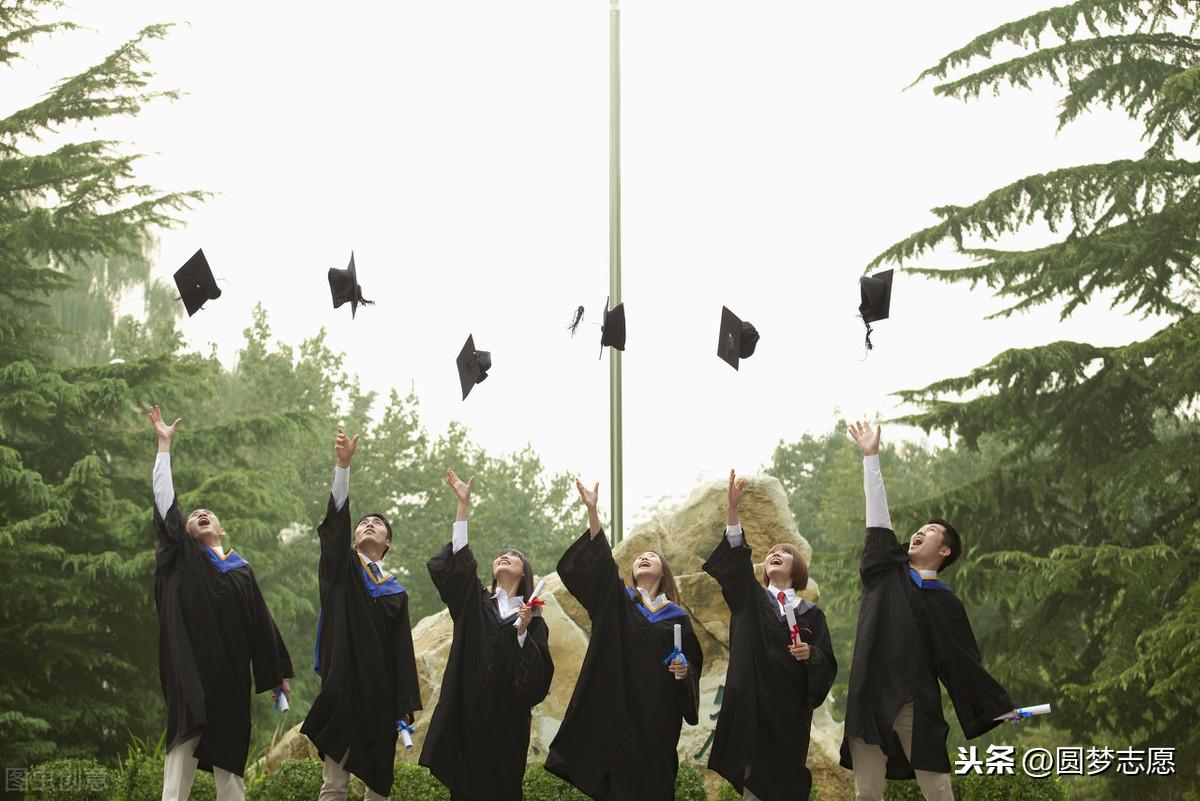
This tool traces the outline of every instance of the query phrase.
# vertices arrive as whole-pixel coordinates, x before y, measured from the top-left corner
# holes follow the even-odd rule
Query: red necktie
[[[781,614],[784,614],[784,610],[787,604],[786,593],[780,590],[777,597],[781,605]]]

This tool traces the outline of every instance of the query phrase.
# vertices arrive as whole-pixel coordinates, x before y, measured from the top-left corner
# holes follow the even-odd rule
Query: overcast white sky
[[[191,346],[232,362],[255,303],[265,304],[275,336],[294,344],[324,328],[369,390],[415,387],[432,431],[457,418],[492,452],[532,445],[550,467],[600,481],[608,503],[608,361],[597,361],[599,312],[608,288],[607,135],[608,3],[603,0],[349,2],[336,5],[124,0],[86,4],[62,12],[94,30],[55,38],[28,51],[29,61],[5,76],[5,109],[34,101],[56,78],[84,68],[149,22],[186,22],[151,49],[160,87],[185,90],[183,100],[157,104],[132,123],[97,127],[149,154],[139,177],[163,189],[203,189],[221,193],[187,216],[187,227],[162,233],[157,272],[166,279],[200,246],[226,284],[224,296],[181,324]],[[1003,305],[985,292],[897,275],[890,320],[876,325],[874,352],[864,362],[857,279],[872,256],[933,219],[930,206],[969,202],[1026,173],[1140,154],[1137,125],[1103,111],[1055,135],[1057,86],[964,103],[933,96],[930,83],[902,91],[921,70],[977,34],[1050,5],[1048,0],[807,3],[796,0],[627,0],[622,4],[624,293],[629,329],[624,375],[626,527],[659,497],[684,495],[701,479],[761,468],[778,442],[828,429],[836,414],[889,416],[900,411],[889,393],[965,372],[1004,350],[1064,338],[1116,345],[1161,327],[1098,302],[1060,324],[1057,306],[1003,321],[982,320]],[[714,355],[722,303],[758,326],[758,352],[735,373]],[[379,302],[351,321],[348,307],[332,310],[325,270],[345,265],[353,248],[365,296]],[[468,333],[493,355],[494,369],[463,403],[453,361]],[[575,341],[564,330],[580,303],[588,310]],[[920,432],[893,429],[884,436],[920,439]]]

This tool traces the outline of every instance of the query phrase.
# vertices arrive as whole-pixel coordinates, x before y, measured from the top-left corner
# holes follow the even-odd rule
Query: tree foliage
[[[1004,453],[987,474],[902,509],[943,514],[976,534],[952,582],[996,609],[1002,622],[983,643],[1003,680],[1022,701],[1056,700],[1054,721],[1075,743],[1176,747],[1181,755],[1200,753],[1194,710],[1200,707],[1200,605],[1200,467],[1195,399],[1200,391],[1200,352],[1196,350],[1200,203],[1200,162],[1190,159],[1200,133],[1198,13],[1195,4],[1178,0],[1082,0],[1000,26],[941,59],[917,80],[939,80],[935,93],[969,100],[986,88],[1042,86],[1047,81],[1065,88],[1058,125],[1067,125],[1099,105],[1120,109],[1143,124],[1143,157],[1067,167],[1019,179],[971,204],[933,209],[940,221],[887,248],[869,266],[910,264],[938,248],[953,248],[967,263],[945,270],[911,265],[911,272],[945,281],[984,284],[1012,303],[1001,315],[1049,302],[1062,303],[1062,317],[1103,296],[1132,313],[1163,315],[1167,324],[1145,340],[1112,347],[1065,341],[1006,351],[970,373],[898,394],[919,409],[903,421],[956,436],[968,449],[991,437]],[[1021,250],[982,245],[1039,225],[1061,238],[1041,247]],[[1173,792],[1200,793],[1194,758],[1178,759]],[[999,45],[1014,45],[1026,52],[1004,61],[992,58]],[[1112,790],[1128,794],[1143,784]]]

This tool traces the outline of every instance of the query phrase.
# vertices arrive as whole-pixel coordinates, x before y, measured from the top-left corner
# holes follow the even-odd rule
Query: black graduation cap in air
[[[722,311],[717,355],[736,370],[739,369],[739,360],[750,357],[754,353],[759,337],[757,330],[750,322],[742,320],[724,305]]]
[[[357,276],[354,255],[352,251],[348,267],[344,269],[329,268],[328,273],[328,279],[332,295],[333,305],[335,310],[348,301],[351,305],[352,311],[352,320],[355,316],[358,304],[370,305],[374,302],[366,299],[362,295],[362,290],[357,281]]]
[[[600,357],[602,357],[604,347],[610,346],[620,351],[624,351],[626,342],[626,326],[625,311],[623,302],[609,310],[608,305],[610,298],[606,298],[605,307],[601,329],[601,342]]]
[[[179,269],[174,274],[174,280],[189,317],[201,308],[206,301],[219,298],[222,293],[216,282],[202,249],[198,249],[194,255]]]
[[[475,384],[481,383],[487,376],[487,372],[492,365],[490,352],[476,350],[473,339],[473,335],[469,335],[456,360],[463,400],[465,400]]]
[[[890,301],[892,286],[893,270],[889,269],[872,275],[860,277],[860,286],[861,300],[859,311],[866,327],[866,335],[865,342],[867,350],[871,350],[873,346],[870,340],[871,329],[870,323],[888,319],[890,310]]]

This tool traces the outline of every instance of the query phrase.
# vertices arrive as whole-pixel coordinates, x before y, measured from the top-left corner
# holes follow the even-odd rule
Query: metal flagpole
[[[610,0],[610,54],[609,201],[609,292],[612,307],[621,302],[620,161],[620,131],[619,0]],[[612,532],[614,544],[623,540],[622,434],[621,350],[610,348],[610,475],[612,498]]]

